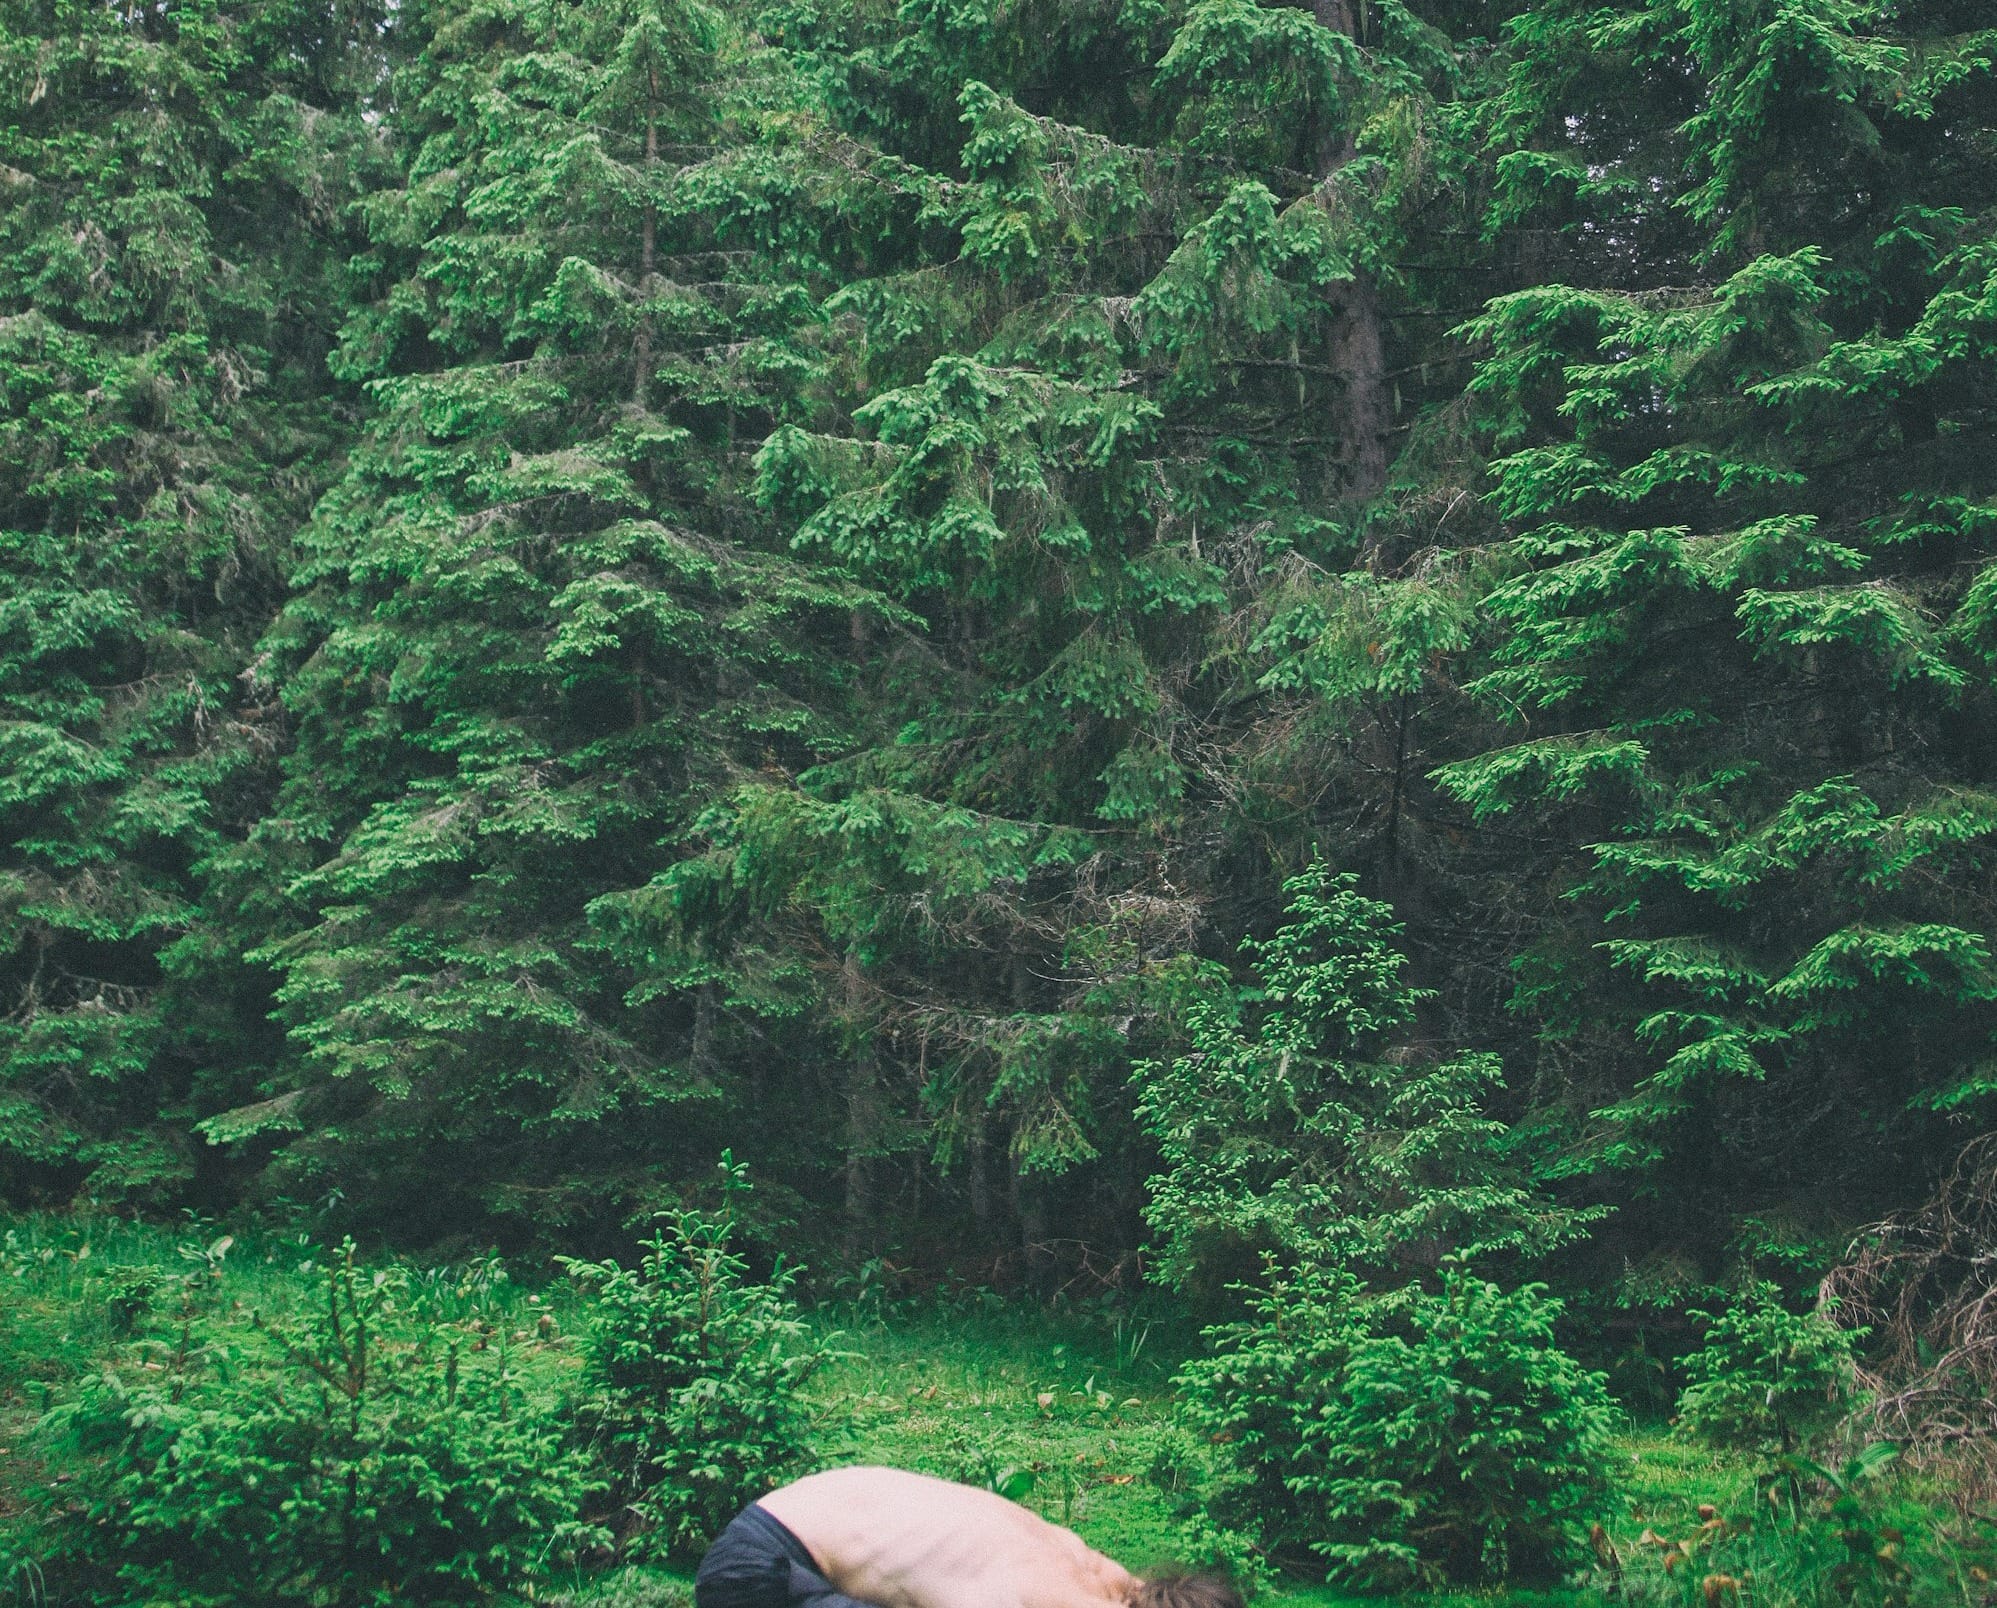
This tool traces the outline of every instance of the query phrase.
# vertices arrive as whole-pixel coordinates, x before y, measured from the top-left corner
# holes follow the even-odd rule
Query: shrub
[[[506,1350],[467,1326],[436,1323],[414,1308],[399,1270],[363,1271],[351,1245],[302,1271],[323,1289],[323,1306],[301,1320],[265,1319],[236,1307],[209,1311],[207,1280],[181,1280],[181,1305],[166,1335],[134,1342],[47,1418],[84,1473],[61,1566],[85,1572],[84,1591],[108,1601],[359,1605],[414,1600],[442,1604],[481,1601],[586,1535],[575,1518],[588,1487],[584,1460],[563,1448],[561,1426],[529,1402]]]
[[[1149,1180],[1146,1216],[1155,1233],[1156,1275],[1185,1294],[1204,1298],[1250,1269],[1264,1252],[1287,1267],[1336,1264],[1394,1286],[1430,1273],[1450,1255],[1539,1253],[1575,1237],[1589,1216],[1552,1203],[1508,1152],[1504,1127],[1484,1108],[1503,1071],[1496,1055],[1469,1051],[1437,1058],[1412,1032],[1425,993],[1405,981],[1406,961],[1390,906],[1359,893],[1356,877],[1316,861],[1285,883],[1286,920],[1269,939],[1241,943],[1254,975],[1251,987],[1234,988],[1217,968],[1189,1018],[1189,1052],[1134,1068],[1138,1118],[1157,1143],[1161,1169]]]
[[[1857,1335],[1818,1312],[1792,1313],[1784,1307],[1774,1286],[1763,1282],[1748,1289],[1737,1303],[1719,1314],[1693,1313],[1706,1327],[1704,1345],[1684,1362],[1690,1382],[1679,1398],[1678,1419],[1685,1431],[1711,1444],[1765,1451],[1791,1452],[1841,1416],[1850,1398],[1854,1368],[1853,1347]]]
[[[634,1269],[612,1261],[564,1263],[596,1299],[585,1347],[586,1422],[593,1445],[643,1526],[628,1544],[633,1556],[689,1557],[745,1504],[774,1486],[809,1455],[801,1388],[826,1354],[811,1341],[791,1294],[797,1270],[779,1263],[765,1282],[751,1279],[745,1258],[733,1248],[733,1212],[713,1214],[690,1211],[664,1215]],[[744,1169],[723,1156],[724,1182],[730,1197],[746,1187]]]
[[[1223,1534],[1247,1535],[1279,1564],[1314,1556],[1329,1577],[1370,1588],[1476,1583],[1552,1574],[1574,1555],[1579,1530],[1601,1505],[1608,1489],[1610,1406],[1601,1376],[1584,1370],[1553,1343],[1553,1324],[1561,1308],[1536,1285],[1509,1291],[1453,1269],[1438,1296],[1414,1291],[1368,1301],[1347,1275],[1321,1273],[1277,1284],[1255,1302],[1251,1321],[1208,1331],[1213,1353],[1182,1375],[1186,1422],[1219,1448],[1204,1506]]]
[[[1179,1377],[1179,1419],[1197,1445],[1214,1449],[1206,1467],[1184,1468],[1184,1457],[1153,1471],[1158,1483],[1191,1488],[1204,1522],[1190,1538],[1200,1554],[1241,1566],[1253,1557],[1289,1567],[1307,1563],[1324,1534],[1320,1506],[1300,1494],[1323,1480],[1325,1445],[1316,1428],[1333,1409],[1355,1344],[1364,1337],[1359,1284],[1345,1271],[1312,1269],[1291,1279],[1279,1279],[1253,1297],[1249,1319],[1204,1330],[1209,1354],[1189,1364]]]

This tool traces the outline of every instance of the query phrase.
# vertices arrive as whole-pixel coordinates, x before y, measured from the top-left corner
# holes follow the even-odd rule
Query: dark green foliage
[[[1254,1300],[1251,1319],[1208,1332],[1209,1351],[1181,1379],[1187,1424],[1218,1447],[1206,1507],[1211,1520],[1277,1562],[1300,1566],[1308,1556],[1332,1578],[1374,1588],[1552,1577],[1574,1560],[1580,1535],[1608,1502],[1612,1415],[1602,1377],[1577,1365],[1554,1341],[1560,1305],[1536,1285],[1508,1291],[1458,1269],[1445,1271],[1440,1292],[1366,1301],[1348,1275],[1318,1273],[1276,1284]]]
[[[126,11],[54,0],[17,0],[0,9],[0,1189],[157,1201],[183,1187],[193,1166],[183,1113],[193,1085],[234,1083],[263,1053],[254,983],[244,984],[239,954],[195,934],[213,916],[200,867],[262,808],[262,775],[283,730],[252,646],[282,594],[291,533],[323,484],[347,400],[322,363],[345,263],[338,211],[380,154],[363,123],[376,10],[198,0]]]
[[[745,1257],[733,1246],[734,1214],[685,1211],[662,1219],[633,1268],[613,1262],[565,1264],[592,1296],[584,1353],[582,1421],[595,1454],[611,1472],[619,1496],[642,1523],[627,1545],[633,1555],[691,1560],[745,1504],[803,1470],[810,1455],[801,1389],[827,1355],[802,1322],[791,1293],[798,1271],[779,1262],[766,1279],[752,1279]],[[724,1157],[724,1179],[732,1195],[746,1186],[742,1169]]]
[[[389,7],[195,0],[112,10],[4,0],[0,49],[0,1187],[10,1199],[259,1204],[422,1241],[603,1253],[733,1145],[760,1166],[759,1223],[856,1265],[879,1258],[1052,1290],[1133,1271],[1148,1224],[1165,1278],[1208,1297],[1260,1266],[1337,1259],[1375,1290],[1428,1279],[1452,1253],[1668,1306],[1779,1261],[1798,1276],[1930,1183],[1958,1123],[1986,1117],[1997,1024],[1993,409],[1997,35],[1968,0],[1579,0],[735,5],[734,0],[411,0]]]
[[[843,154],[813,194],[840,201],[833,237],[853,250],[817,303],[811,402],[761,443],[757,493],[805,554],[874,584],[907,611],[898,629],[869,631],[868,719],[845,754],[791,778],[765,770],[711,820],[712,848],[615,905],[732,978],[766,976],[771,953],[810,959],[808,988],[838,1027],[848,1236],[865,1241],[889,1187],[907,1191],[931,1157],[983,1236],[992,1232],[995,1172],[1028,1246],[1044,1243],[1057,1200],[1126,1235],[1130,1172],[1141,1148],[1123,1096],[1132,1059],[1175,1047],[1190,974],[1176,961],[1240,858],[1261,871],[1274,844],[1236,809],[1238,707],[1255,692],[1235,652],[1273,570],[1350,551],[1342,518],[1380,483],[1392,417],[1382,346],[1382,276],[1421,207],[1443,206],[1459,152],[1434,103],[1455,73],[1442,37],[1397,6],[1377,12],[1365,42],[1292,10],[1201,4],[1045,18],[1030,6],[878,16],[782,6],[770,14],[787,51],[829,87],[824,122],[795,125]],[[1289,848],[1310,828],[1292,812],[1273,835]]]
[[[1674,4],[1535,7],[1514,29],[1521,50],[1496,133],[1519,213],[1574,232],[1577,278],[1500,297],[1464,330],[1486,353],[1472,384],[1496,453],[1490,498],[1508,526],[1482,606],[1488,634],[1470,691],[1513,731],[1511,740],[1449,762],[1437,778],[1483,820],[1517,822],[1543,845],[1544,873],[1571,901],[1521,961],[1518,1005],[1541,1024],[1564,1072],[1545,1101],[1579,1165],[1648,1170],[1670,1213],[1854,1220],[1886,1179],[1933,1170],[1946,1142],[1927,1112],[1980,1102],[1992,1025],[1988,748],[1970,737],[1991,718],[1979,599],[1990,561],[1989,458],[1977,444],[1989,412],[1992,41],[1960,6]],[[1687,247],[1659,253],[1651,240],[1675,212]]]
[[[210,1122],[218,1136],[294,1129],[272,1186],[316,1198],[336,1189],[363,1215],[396,1201],[406,1229],[498,1220],[515,1236],[599,1232],[631,1205],[658,1201],[703,1153],[697,1113],[733,1085],[710,1031],[717,1004],[697,966],[634,982],[588,914],[593,897],[643,879],[692,830],[702,808],[758,763],[804,765],[832,740],[840,697],[832,657],[865,593],[797,566],[746,498],[740,436],[767,429],[790,384],[779,335],[796,294],[758,253],[716,238],[717,207],[735,192],[726,153],[745,47],[722,15],[701,5],[638,0],[627,6],[420,7],[395,80],[396,130],[409,159],[405,180],[364,205],[371,249],[355,263],[369,300],[346,324],[335,367],[366,385],[375,407],[343,478],[304,534],[294,596],[266,642],[280,695],[297,720],[297,753],[273,812],[227,867],[228,886],[264,906],[260,959],[274,967],[295,1053],[252,1103]],[[283,896],[253,884],[278,870]]]
[[[1161,1276],[1182,1287],[1208,1285],[1264,1255],[1286,1268],[1328,1265],[1360,1269],[1393,1285],[1454,1255],[1542,1252],[1577,1232],[1571,1215],[1554,1210],[1504,1152],[1504,1128],[1481,1109],[1501,1070],[1491,1055],[1433,1056],[1409,1041],[1424,994],[1407,983],[1391,911],[1319,862],[1285,883],[1286,921],[1268,941],[1245,940],[1256,984],[1237,993],[1216,973],[1189,1019],[1191,1049],[1169,1065],[1140,1069],[1139,1116],[1156,1140],[1165,1170],[1151,1181],[1150,1221],[1162,1238]]]
[[[351,1245],[301,1270],[322,1303],[298,1313],[262,1314],[221,1302],[225,1238],[208,1251],[208,1267],[187,1276],[144,1337],[127,1345],[50,1415],[46,1429],[83,1475],[80,1498],[68,1507],[48,1569],[97,1602],[340,1604],[485,1602],[499,1585],[532,1575],[589,1539],[577,1520],[591,1480],[549,1402],[529,1393],[510,1361],[506,1334],[476,1321],[441,1321],[405,1272],[358,1265]]]
[[[1758,1284],[1717,1314],[1692,1313],[1705,1326],[1704,1343],[1684,1360],[1688,1384],[1678,1402],[1678,1422],[1690,1433],[1716,1444],[1793,1454],[1845,1413],[1853,1390],[1853,1350],[1858,1337],[1820,1311],[1791,1312],[1773,1285]]]

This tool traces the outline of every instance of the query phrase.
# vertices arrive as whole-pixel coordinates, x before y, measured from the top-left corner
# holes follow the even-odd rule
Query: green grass
[[[1168,1325],[1107,1312],[1056,1314],[972,1300],[945,1307],[821,1311],[814,1321],[837,1355],[811,1385],[818,1454],[824,1463],[880,1462],[982,1484],[1023,1468],[1034,1475],[1026,1504],[1135,1568],[1171,1560],[1179,1543],[1168,1497],[1148,1475],[1169,1420],[1170,1382],[1188,1338]],[[34,1425],[51,1404],[126,1337],[113,1298],[136,1284],[154,1283],[156,1304],[172,1299],[177,1281],[214,1279],[231,1303],[271,1312],[293,1309],[310,1294],[296,1271],[309,1248],[295,1237],[245,1231],[216,1259],[208,1251],[225,1231],[206,1224],[174,1229],[107,1219],[37,1217],[13,1220],[0,1239],[0,1558],[33,1555],[35,1516],[60,1495],[61,1471],[42,1462]],[[573,1370],[579,1299],[563,1281],[532,1289],[482,1264],[420,1272],[441,1307],[506,1327],[522,1348],[522,1363],[553,1381]],[[560,1599],[581,1608],[662,1608],[682,1597],[686,1580],[667,1571],[620,1569],[573,1581]],[[1657,1470],[1656,1501],[1693,1478],[1695,1458],[1646,1443],[1636,1454],[1646,1472]],[[1513,1593],[1432,1600],[1558,1606],[1587,1599],[1582,1593]],[[1327,1608],[1362,1601],[1324,1588],[1295,1587],[1275,1595],[1302,1608]],[[542,1311],[556,1321],[552,1341],[535,1337]]]
[[[892,1321],[850,1325],[837,1337],[848,1356],[820,1376],[814,1391],[830,1460],[880,1462],[982,1484],[1005,1468],[1031,1468],[1037,1478],[1024,1503],[1138,1570],[1177,1558],[1180,1536],[1167,1496],[1147,1475],[1170,1420],[1170,1381],[1186,1338],[1160,1326],[1023,1312],[977,1314],[908,1313]],[[1458,1593],[1418,1599],[1437,1608],[1476,1603],[1551,1608],[1598,1600],[1589,1591]],[[1321,1585],[1290,1585],[1261,1599],[1303,1608],[1338,1608],[1379,1602]]]
[[[1034,1476],[1025,1503],[1136,1569],[1174,1558],[1179,1540],[1170,1500],[1150,1474],[1170,1421],[1171,1379],[1191,1338],[1184,1330],[1109,1311],[1049,1313],[975,1299],[953,1303],[821,1310],[813,1320],[836,1355],[810,1386],[819,1461],[887,1463],[985,1485],[1023,1469]],[[166,1313],[188,1279],[208,1298],[274,1314],[296,1309],[313,1291],[297,1272],[309,1248],[296,1237],[244,1232],[221,1255],[211,1251],[222,1230],[195,1224],[182,1231],[105,1219],[27,1218],[0,1225],[0,1604],[35,1599],[18,1578],[9,1597],[8,1560],[34,1556],[37,1517],[62,1500],[62,1469],[47,1464],[35,1425],[47,1408],[127,1337],[118,1302],[150,1284],[155,1314]],[[431,1311],[503,1334],[535,1394],[563,1391],[574,1379],[581,1299],[563,1280],[532,1287],[486,1262],[414,1271]],[[1604,1519],[1625,1556],[1649,1565],[1636,1540],[1646,1527],[1672,1536],[1696,1530],[1700,1502],[1739,1512],[1754,1501],[1751,1466],[1652,1430],[1625,1437],[1622,1504]],[[539,1600],[589,1608],[683,1608],[686,1580],[667,1571],[620,1569],[575,1578]],[[1600,1592],[1576,1588],[1550,1592],[1503,1591],[1425,1598],[1428,1608],[1564,1608],[1601,1600]],[[1292,1608],[1341,1608],[1367,1600],[1319,1586],[1292,1585],[1270,1595]]]

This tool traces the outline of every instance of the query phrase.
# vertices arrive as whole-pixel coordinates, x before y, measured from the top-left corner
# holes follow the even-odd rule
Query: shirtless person
[[[1141,1580],[1066,1530],[989,1491],[886,1467],[849,1467],[815,1474],[767,1495],[738,1515],[717,1538],[698,1569],[695,1608],[1120,1608],[1243,1608],[1240,1596],[1218,1576],[1178,1576]]]

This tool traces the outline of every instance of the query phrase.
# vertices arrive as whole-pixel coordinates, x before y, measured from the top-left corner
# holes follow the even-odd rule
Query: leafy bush
[[[1253,1299],[1250,1319],[1205,1330],[1208,1355],[1189,1364],[1180,1376],[1179,1420],[1192,1434],[1192,1445],[1214,1448],[1208,1467],[1187,1467],[1185,1454],[1153,1469],[1153,1478],[1166,1488],[1190,1488],[1207,1523],[1190,1537],[1196,1551],[1240,1566],[1255,1558],[1292,1565],[1307,1561],[1324,1534],[1319,1505],[1300,1494],[1323,1479],[1326,1451],[1318,1428],[1334,1409],[1354,1346],[1365,1334],[1358,1283],[1342,1270],[1312,1269],[1292,1279],[1279,1279]]]
[[[221,1306],[210,1275],[180,1280],[180,1306],[165,1333],[134,1341],[45,1421],[84,1476],[55,1565],[98,1601],[192,1604],[471,1603],[533,1572],[555,1552],[587,1537],[576,1516],[589,1487],[584,1459],[563,1447],[562,1426],[525,1393],[506,1346],[471,1325],[442,1323],[418,1310],[401,1271],[360,1269],[351,1244],[301,1272],[324,1293],[320,1307],[295,1321]]]
[[[689,1210],[664,1216],[634,1269],[608,1262],[565,1261],[570,1273],[596,1296],[585,1347],[586,1420],[593,1443],[643,1527],[629,1545],[635,1556],[690,1556],[748,1501],[770,1489],[809,1455],[801,1387],[827,1354],[813,1344],[790,1293],[798,1271],[779,1263],[765,1282],[751,1279],[745,1258],[733,1248],[734,1216],[728,1209],[716,1215]],[[745,1169],[723,1156],[724,1183],[731,1197],[745,1187]]]
[[[1678,1417],[1683,1429],[1710,1444],[1789,1453],[1841,1416],[1852,1394],[1854,1332],[1840,1327],[1820,1312],[1792,1313],[1783,1305],[1773,1284],[1751,1286],[1737,1303],[1716,1315],[1698,1311],[1692,1315],[1706,1325],[1704,1345],[1685,1360],[1690,1383],[1679,1398]]]
[[[1599,1509],[1607,1491],[1611,1410],[1601,1376],[1584,1370],[1553,1343],[1559,1304],[1534,1285],[1508,1292],[1458,1269],[1447,1272],[1439,1296],[1415,1291],[1367,1301],[1348,1274],[1321,1272],[1277,1284],[1254,1302],[1252,1320],[1208,1331],[1212,1353],[1182,1374],[1184,1422],[1218,1450],[1203,1506],[1222,1536],[1246,1537],[1279,1565],[1314,1556],[1330,1577],[1372,1588],[1550,1575],[1572,1556],[1579,1527]]]

